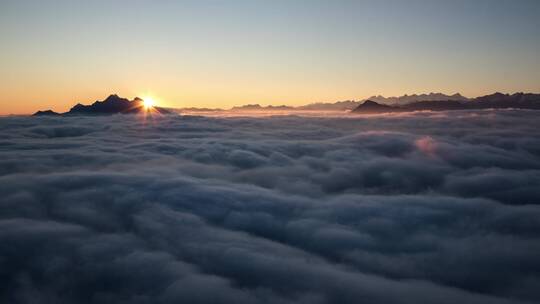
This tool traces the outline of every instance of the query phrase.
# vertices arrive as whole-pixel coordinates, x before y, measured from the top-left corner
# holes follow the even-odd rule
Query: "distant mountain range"
[[[499,108],[509,108],[540,109],[540,94],[524,93],[507,94],[497,93],[475,98],[467,98],[458,93],[451,95],[447,95],[440,93],[430,93],[428,94],[417,94],[394,97],[373,96],[367,99],[359,101],[350,100],[331,103],[314,103],[302,106],[295,107],[289,106],[262,106],[258,104],[251,104],[232,108],[230,111],[345,111],[350,111],[354,113],[374,113],[397,112],[429,110],[434,111],[453,110],[476,109]]]
[[[423,100],[400,105],[396,104],[392,105],[382,104],[372,100],[367,100],[350,112],[360,114],[384,113],[395,112],[422,111],[422,110],[431,111],[461,110],[476,109],[497,109],[508,108],[531,109],[540,109],[540,94],[522,93],[508,94],[497,93],[472,99],[462,100]]]
[[[258,104],[250,104],[242,106],[233,107],[230,111],[346,111],[351,110],[357,107],[357,106],[363,102],[361,101],[346,100],[348,101],[329,102],[327,103],[323,102],[313,103],[306,105],[296,107],[283,105],[277,106],[262,106]]]
[[[465,97],[458,93],[451,95],[447,95],[440,93],[430,93],[428,94],[420,94],[406,95],[398,97],[384,97],[380,95],[375,96],[359,101],[350,100],[334,102],[324,102],[312,103],[307,105],[294,107],[282,105],[283,106],[261,106],[258,104],[250,104],[242,106],[234,107],[230,111],[296,111],[349,111],[356,108],[365,101],[369,100],[377,102],[378,104],[391,105],[405,105],[411,103],[422,101],[469,101],[470,99]]]
[[[262,106],[258,104],[251,104],[235,107],[229,110],[201,108],[172,109],[159,107],[145,108],[143,99],[137,98],[129,100],[113,94],[102,101],[97,101],[90,105],[77,104],[66,113],[59,113],[49,110],[35,112],[34,116],[56,116],[129,114],[150,112],[158,114],[168,114],[186,112],[199,112],[222,111],[239,112],[262,111],[336,111],[357,113],[378,113],[429,110],[434,111],[496,108],[509,108],[540,109],[540,94],[524,93],[506,94],[498,93],[470,99],[459,94],[449,95],[437,93],[406,95],[399,97],[393,97],[373,96],[368,99],[359,101],[350,100],[327,103],[321,102],[295,107],[282,105],[278,106]]]
[[[39,111],[33,114],[35,116],[55,116],[94,115],[128,114],[136,114],[149,112],[159,114],[170,114],[175,112],[172,110],[159,107],[146,108],[144,105],[144,100],[137,97],[132,100],[122,98],[115,94],[114,94],[101,101],[97,101],[90,105],[83,105],[78,103],[67,112],[63,113],[58,113],[51,110]]]
[[[230,111],[261,111],[265,110],[270,111],[285,111],[295,110],[296,108],[294,107],[282,105],[278,106],[271,106],[273,105],[266,106],[262,106],[258,104],[249,104],[247,105],[239,106],[231,108]]]
[[[457,93],[453,95],[447,95],[440,93],[430,93],[428,94],[424,94],[416,95],[418,94],[408,95],[404,95],[400,97],[384,97],[380,95],[376,96],[372,96],[366,99],[376,102],[380,104],[393,105],[402,105],[409,104],[414,102],[427,101],[458,101],[462,102],[469,101],[470,99],[461,95],[462,94]]]

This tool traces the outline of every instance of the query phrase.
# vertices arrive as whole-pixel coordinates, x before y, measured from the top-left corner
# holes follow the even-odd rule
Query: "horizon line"
[[[316,101],[298,105],[278,104],[267,104],[259,102],[251,102],[234,105],[228,108],[211,107],[203,106],[187,106],[181,107],[157,105],[158,107],[179,110],[184,109],[204,109],[218,111],[228,111],[238,107],[250,106],[271,107],[285,107],[296,108],[318,104],[333,104],[341,102],[358,102],[370,100],[372,97],[389,99],[419,96],[425,96],[441,94],[450,97],[458,95],[464,98],[471,100],[481,97],[498,94],[508,95],[523,94],[540,94],[540,93],[520,91],[516,91],[508,93],[497,91],[493,93],[484,95],[479,95],[475,97],[469,97],[457,92],[452,94],[448,94],[432,91],[428,93],[419,93],[405,94],[397,96],[386,96],[381,94],[373,95],[365,98],[357,99],[346,99],[330,101]],[[96,102],[102,102],[112,95],[132,101],[136,99],[142,99],[152,97],[150,96],[140,97],[139,95],[132,98],[121,97],[119,93],[112,93],[107,95],[104,99],[99,99],[85,103],[78,101],[74,101],[74,105],[79,104],[86,105],[90,105]],[[38,109],[31,113],[0,113],[0,116],[24,116],[31,115],[39,111],[53,110],[53,106],[45,109]],[[177,104],[180,102],[172,102]]]

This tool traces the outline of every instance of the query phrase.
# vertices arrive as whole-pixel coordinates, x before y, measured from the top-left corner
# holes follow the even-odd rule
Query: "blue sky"
[[[1,1],[0,6],[0,62],[4,71],[0,77],[2,112],[23,112],[52,102],[61,110],[77,101],[88,102],[113,92],[130,97],[137,95],[153,95],[164,104],[176,106],[215,106],[224,107],[251,102],[266,104],[300,104],[317,101],[363,98],[373,94],[396,95],[437,91],[475,96],[493,92],[540,91],[540,1],[481,1],[245,1]]]

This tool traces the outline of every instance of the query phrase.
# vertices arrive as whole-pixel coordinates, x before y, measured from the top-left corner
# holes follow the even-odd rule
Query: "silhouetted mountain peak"
[[[362,106],[366,107],[367,106],[381,106],[381,105],[374,101],[370,100],[366,100],[366,102],[365,100],[363,104],[362,102]]]
[[[126,98],[122,98],[115,94],[111,94],[113,95],[109,95],[103,102],[102,100],[101,103],[106,104],[125,104],[133,102]],[[96,101],[96,102],[100,102],[101,101]]]
[[[174,113],[173,111],[158,107],[146,108],[143,104],[143,99],[137,97],[132,100],[120,97],[116,94],[112,94],[102,101],[96,101],[90,105],[85,105],[78,103],[67,112],[62,114],[55,113],[58,115],[97,115],[120,114],[152,113],[161,114],[167,114]],[[37,111],[34,115],[38,116],[43,115],[56,115],[47,111]]]
[[[37,111],[37,112],[32,115],[34,116],[59,116],[62,114],[53,111],[51,110],[45,110],[43,111]]]
[[[351,112],[373,113],[380,113],[389,112],[393,110],[393,107],[387,105],[383,105],[371,100],[366,100]]]

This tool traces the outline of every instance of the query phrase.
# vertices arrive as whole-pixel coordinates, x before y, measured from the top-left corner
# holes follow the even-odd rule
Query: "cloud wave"
[[[13,303],[385,303],[532,303],[540,300],[540,124],[534,111],[504,110],[382,115],[348,118],[286,116],[258,118],[219,118],[166,116],[147,121],[127,116],[74,118],[34,117],[0,117],[0,285],[0,302]]]

